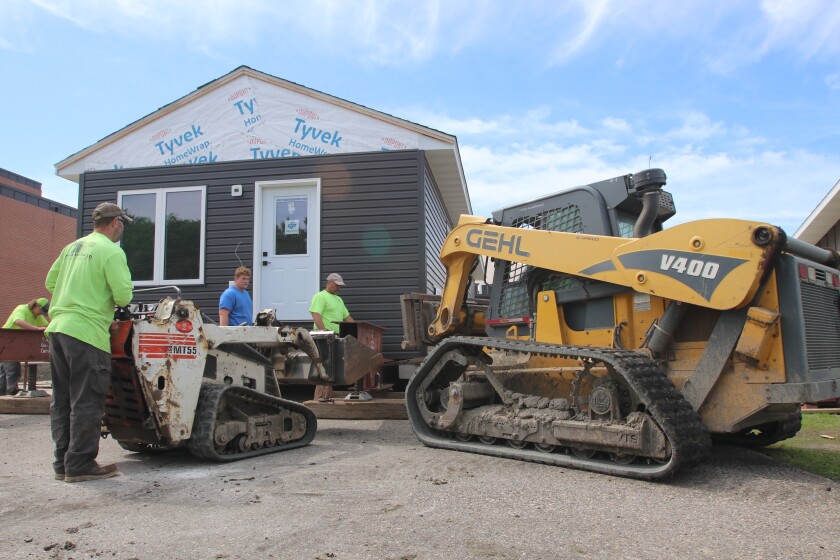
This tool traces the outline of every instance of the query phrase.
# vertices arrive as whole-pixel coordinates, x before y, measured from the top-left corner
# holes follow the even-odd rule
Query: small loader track
[[[421,442],[431,447],[457,450],[560,466],[640,479],[659,479],[673,474],[681,467],[697,464],[706,458],[711,448],[711,438],[696,413],[656,364],[646,356],[633,351],[552,345],[534,342],[476,337],[451,337],[442,342],[432,350],[409,382],[406,391],[406,402],[411,425]],[[665,460],[635,460],[629,463],[605,457],[603,453],[584,454],[570,445],[560,452],[546,452],[537,446],[530,448],[520,443],[514,448],[465,438],[429,425],[424,419],[421,407],[425,407],[423,391],[424,381],[431,375],[438,375],[448,367],[436,368],[440,359],[450,351],[457,350],[471,356],[480,356],[484,347],[512,354],[522,353],[582,360],[589,360],[607,365],[626,382],[647,415],[652,418],[666,436],[671,452]],[[599,429],[599,423],[579,421],[589,429]]]
[[[800,411],[783,420],[745,429],[731,434],[713,434],[713,440],[720,443],[751,448],[765,447],[793,437],[800,431],[802,422],[802,415]]]
[[[317,427],[316,415],[308,408],[300,403],[267,395],[247,388],[220,384],[204,384],[201,388],[193,431],[188,442],[190,452],[201,458],[217,461],[228,462],[302,447],[309,444],[314,438]],[[244,405],[251,409],[259,408],[261,414],[277,415],[287,411],[295,422],[304,422],[305,427],[303,435],[297,439],[285,441],[275,441],[270,445],[242,450],[233,445],[218,446],[215,440],[216,430],[220,423],[230,420],[220,418],[220,412],[223,408],[228,409],[237,404]]]

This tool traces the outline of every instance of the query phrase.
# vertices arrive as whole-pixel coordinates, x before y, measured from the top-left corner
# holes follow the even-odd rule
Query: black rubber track
[[[160,454],[175,450],[177,447],[160,446],[153,444],[118,441],[116,442],[125,450],[136,453],[149,454]]]
[[[708,432],[691,406],[675,388],[655,362],[646,356],[633,351],[543,344],[534,342],[476,337],[451,337],[434,347],[409,382],[406,391],[406,403],[412,428],[423,444],[432,447],[464,451],[539,463],[549,464],[627,477],[652,480],[672,475],[681,468],[699,463],[707,457],[711,448],[711,440]],[[460,349],[469,354],[479,354],[484,347],[517,353],[527,353],[576,359],[590,359],[608,364],[624,378],[651,416],[663,430],[670,444],[672,453],[669,460],[659,463],[624,465],[595,457],[589,459],[562,453],[544,453],[531,449],[516,449],[504,446],[484,444],[474,440],[465,442],[452,439],[427,425],[421,416],[418,389],[441,357],[450,350]]]
[[[783,420],[761,425],[757,427],[746,429],[736,433],[728,434],[713,434],[712,437],[715,442],[752,448],[764,447],[794,437],[801,429],[802,416],[800,411]]]
[[[190,452],[199,457],[215,461],[228,462],[302,447],[309,444],[314,438],[317,428],[317,419],[313,411],[300,403],[268,395],[243,387],[215,384],[205,384],[201,387],[194,426],[188,445]],[[306,430],[302,438],[280,445],[237,453],[218,454],[214,442],[214,437],[218,407],[223,396],[254,402],[277,411],[285,409],[303,415],[306,420]]]

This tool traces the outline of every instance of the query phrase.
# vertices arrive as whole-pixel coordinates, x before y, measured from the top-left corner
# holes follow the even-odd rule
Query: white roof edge
[[[831,224],[827,227],[818,220],[827,206],[836,200],[840,201],[840,180],[838,180],[833,187],[797,229],[793,235],[794,238],[811,243],[817,243],[837,221],[840,216],[832,217]]]
[[[467,213],[471,215],[473,213],[471,201],[465,176],[460,156],[460,152],[456,139],[454,151],[458,170],[460,176],[463,189],[464,198],[467,205]],[[457,218],[455,222],[457,225]]]
[[[147,115],[53,165],[57,175],[60,169],[76,162],[93,152],[170,113],[199,97],[218,88],[235,79],[244,76],[263,80],[283,88],[339,106],[400,127],[406,128],[423,135],[452,145],[457,148],[457,140],[454,136],[339,98],[262,72],[243,65],[226,74],[199,87],[195,90]],[[459,170],[463,179],[463,171],[460,164],[460,154],[457,158]],[[466,189],[466,181],[462,182]]]

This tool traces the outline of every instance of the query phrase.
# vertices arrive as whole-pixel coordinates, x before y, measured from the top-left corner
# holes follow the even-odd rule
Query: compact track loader
[[[271,310],[260,312],[256,326],[221,327],[204,320],[199,310],[191,301],[165,298],[149,312],[131,314],[124,310],[120,319],[111,326],[112,370],[111,389],[106,398],[105,428],[124,449],[141,452],[187,446],[193,454],[209,460],[229,461],[305,446],[314,439],[317,421],[314,413],[302,404],[282,398],[280,388],[283,383],[348,385],[381,363],[383,357],[350,336],[340,338],[330,331],[310,332],[304,329],[279,326]]]
[[[448,272],[441,296],[403,295],[404,348],[432,347],[407,385],[406,400],[411,427],[426,445],[646,479],[662,478],[706,458],[713,439],[750,446],[763,446],[794,436],[801,426],[801,403],[840,396],[840,254],[789,238],[771,224],[730,219],[700,220],[662,230],[662,223],[676,213],[671,195],[662,190],[667,178],[659,168],[576,188],[494,212],[492,219],[464,215],[446,239],[440,256]],[[470,278],[482,256],[491,259],[495,271],[488,301],[469,300]]]

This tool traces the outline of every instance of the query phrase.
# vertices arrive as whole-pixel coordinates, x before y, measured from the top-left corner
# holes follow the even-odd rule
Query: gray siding
[[[322,191],[321,210],[321,270],[323,278],[330,272],[339,272],[349,285],[341,293],[354,319],[369,321],[385,328],[383,350],[387,358],[400,359],[417,355],[401,351],[402,331],[399,297],[403,292],[424,292],[428,249],[422,235],[423,201],[427,199],[428,182],[433,187],[422,151],[409,150],[216,163],[100,171],[85,173],[80,180],[80,234],[92,231],[91,212],[99,202],[116,200],[118,190],[207,185],[205,285],[182,287],[182,297],[193,300],[214,320],[218,320],[218,298],[227,285],[238,262],[234,252],[239,243],[238,254],[244,265],[253,268],[253,239],[254,185],[256,181],[320,178]],[[436,224],[444,213],[435,187],[436,206],[426,212]],[[230,197],[232,184],[243,184],[243,197]],[[147,296],[143,301],[155,301],[158,296]]]
[[[444,242],[452,226],[433,176],[430,170],[426,165],[424,177],[424,245],[426,264],[426,285],[422,291],[428,293],[441,294],[444,286],[446,275],[446,268],[440,260],[439,255]]]

